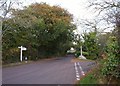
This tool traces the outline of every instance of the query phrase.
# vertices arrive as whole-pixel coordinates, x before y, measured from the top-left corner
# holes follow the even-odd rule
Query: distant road
[[[18,66],[9,67],[5,68],[2,69],[2,83],[5,84],[74,84],[76,80],[82,76],[84,71],[85,74],[88,71],[93,67],[94,63],[92,62],[78,62],[80,63],[71,62],[71,61],[73,58],[73,56],[65,56],[67,57],[63,57],[59,59],[47,60],[40,61],[29,63],[31,64],[27,64]],[[76,65],[78,73],[76,71],[75,65]],[[77,77],[76,73],[80,75]],[[80,69],[81,66],[82,70]],[[80,67],[79,66],[80,64]]]

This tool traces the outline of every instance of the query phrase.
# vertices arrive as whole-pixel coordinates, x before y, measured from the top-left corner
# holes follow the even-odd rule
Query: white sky
[[[82,19],[93,19],[94,18],[94,14],[89,10],[85,7],[87,7],[87,4],[86,4],[88,0],[22,0],[24,1],[23,5],[26,6],[32,4],[30,3],[38,2],[38,3],[42,2],[46,2],[48,4],[53,6],[54,5],[58,5],[67,10],[72,14],[73,14],[74,22],[77,23]],[[83,30],[78,24],[77,29],[78,27],[77,32],[77,33],[81,34],[83,31]]]

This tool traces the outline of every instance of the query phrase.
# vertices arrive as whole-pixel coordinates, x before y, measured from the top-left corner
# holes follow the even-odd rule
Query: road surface
[[[75,57],[71,56],[65,56],[67,57],[63,57],[59,59],[45,60],[41,61],[33,62],[29,64],[22,65],[10,67],[4,68],[2,70],[2,84],[74,84],[76,80],[79,80],[81,76],[82,76],[88,71],[95,65],[94,62],[71,62],[71,60]]]

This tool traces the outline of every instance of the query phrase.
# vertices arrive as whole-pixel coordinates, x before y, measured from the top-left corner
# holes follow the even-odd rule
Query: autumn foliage
[[[38,60],[36,59],[47,57],[64,55],[68,49],[72,46],[72,43],[74,35],[73,30],[76,29],[75,25],[71,23],[73,21],[72,16],[68,11],[58,6],[51,6],[45,3],[41,3],[41,4],[36,3],[24,8],[25,9],[20,10],[16,9],[13,10],[11,18],[4,21],[3,26],[3,31],[5,32],[3,35],[3,62],[6,62],[10,57],[11,61],[13,57],[14,58],[19,59],[19,51],[17,55],[16,52],[10,53],[11,49],[16,49],[17,47],[22,45],[23,46],[27,47],[27,51],[24,52],[23,55],[28,57],[29,59],[34,60]],[[7,55],[6,53],[7,51]]]

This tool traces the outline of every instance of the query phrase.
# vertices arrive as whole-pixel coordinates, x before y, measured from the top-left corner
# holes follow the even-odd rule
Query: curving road
[[[5,84],[74,84],[76,80],[80,80],[77,78],[79,78],[83,75],[88,71],[95,65],[94,62],[81,62],[77,63],[79,62],[74,63],[76,62],[71,62],[71,61],[73,58],[73,56],[67,56],[65,57],[61,57],[60,59],[56,59],[33,62],[32,63],[18,66],[3,68],[2,71],[2,83]],[[76,73],[78,74],[80,75],[76,75]],[[77,73],[76,71],[77,68]],[[75,65],[76,63],[76,67]]]

